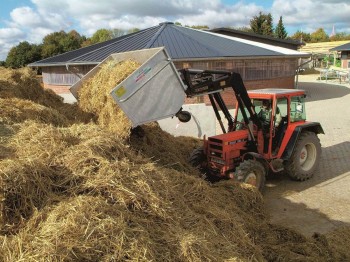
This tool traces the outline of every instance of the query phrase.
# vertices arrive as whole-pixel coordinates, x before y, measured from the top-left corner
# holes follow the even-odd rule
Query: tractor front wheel
[[[236,172],[237,178],[239,182],[243,182],[251,185],[255,187],[260,191],[264,191],[263,190],[265,183],[266,175],[266,171],[263,164],[255,160],[247,160],[243,162],[236,168]]]
[[[206,160],[206,157],[204,153],[204,149],[201,147],[193,150],[188,160],[191,165],[196,168],[200,170],[203,164]]]
[[[312,177],[319,163],[321,151],[320,141],[316,134],[312,132],[303,132],[298,140],[291,157],[289,161],[288,160],[285,166],[285,170],[291,179],[299,181],[303,181],[308,179]]]

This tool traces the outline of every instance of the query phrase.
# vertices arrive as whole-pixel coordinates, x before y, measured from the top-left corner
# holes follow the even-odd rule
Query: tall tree
[[[86,37],[81,37],[80,34],[73,30],[68,33],[67,33],[63,31],[51,33],[44,37],[43,41],[42,52],[42,57],[44,58],[49,57],[60,54],[65,52],[74,50],[80,48],[85,38]]]
[[[275,29],[275,35],[277,38],[284,39],[286,38],[288,34],[287,33],[282,20],[282,16],[280,16],[279,21]]]
[[[23,67],[32,62],[34,62],[41,59],[41,46],[33,44],[30,44],[26,41],[22,42],[21,42],[16,46],[11,48],[7,56],[6,61],[6,66],[14,68],[18,68]]]
[[[266,15],[266,20],[264,21],[266,21],[263,25],[263,35],[273,36],[273,19],[271,13],[270,13]]]
[[[250,26],[253,32],[257,34],[263,35],[267,35],[272,36],[273,34],[273,25],[272,16],[269,12],[269,14],[265,14],[261,12],[260,11],[258,16],[254,16],[253,19],[250,20]]]
[[[329,37],[326,33],[323,28],[320,28],[315,31],[316,32],[311,33],[311,42],[325,42],[329,41]]]

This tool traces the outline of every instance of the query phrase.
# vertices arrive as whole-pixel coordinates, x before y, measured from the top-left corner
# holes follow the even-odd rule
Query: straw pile
[[[57,118],[56,123],[53,122],[53,124],[61,125],[72,124],[77,121],[87,123],[93,119],[93,115],[85,112],[78,107],[78,105],[64,104],[63,102],[63,98],[57,95],[51,89],[43,89],[35,77],[35,73],[28,68],[13,70],[0,67],[0,99],[5,99],[8,101],[2,100],[0,102],[0,120],[7,122],[10,121],[21,121],[27,117],[30,119],[35,118],[40,121],[45,122],[46,120],[46,113],[52,117]],[[13,101],[14,108],[9,107]]]
[[[160,130],[156,123],[144,126],[144,137],[132,136],[129,143],[112,129],[91,123],[86,124],[81,120],[62,126],[57,123],[49,123],[50,116],[43,121],[34,117],[10,121],[9,113],[6,123],[0,123],[0,135],[3,139],[2,146],[8,151],[0,159],[0,261],[344,261],[349,260],[350,256],[339,237],[350,239],[350,231],[346,229],[334,233],[329,239],[322,235],[317,235],[313,238],[307,238],[289,229],[270,224],[263,208],[263,197],[253,188],[228,181],[210,184],[199,178],[199,174],[187,165],[187,156],[199,141],[189,138],[176,138]]]

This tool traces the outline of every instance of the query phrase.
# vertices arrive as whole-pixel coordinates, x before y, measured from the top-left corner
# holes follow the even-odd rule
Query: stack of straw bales
[[[259,192],[250,187],[226,181],[210,185],[199,178],[199,174],[187,164],[187,156],[200,141],[184,137],[176,138],[164,132],[154,123],[143,127],[145,136],[126,139],[130,128],[127,120],[119,121],[124,127],[111,127],[101,116],[114,120],[114,114],[119,110],[115,105],[105,108],[96,101],[91,105],[84,104],[80,113],[71,112],[77,107],[68,107],[55,95],[40,88],[31,76],[20,71],[2,70],[2,76],[0,88],[2,112],[0,118],[1,153],[0,158],[0,261],[292,261],[342,261],[350,259],[345,241],[337,236],[349,239],[349,229],[339,230],[328,237],[319,234],[313,238],[307,238],[292,230],[269,223],[263,207],[263,199]],[[103,90],[81,90],[83,98],[85,93],[100,95],[106,106],[109,92]],[[25,105],[10,108],[8,99]],[[35,95],[25,88],[28,81],[34,90]],[[104,83],[86,86],[91,89],[100,88]],[[29,104],[38,110],[26,110]],[[86,112],[93,113],[93,117],[87,118]],[[43,99],[47,94],[49,102]]]

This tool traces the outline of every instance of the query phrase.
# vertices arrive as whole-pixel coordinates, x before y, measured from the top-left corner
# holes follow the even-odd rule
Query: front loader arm
[[[248,128],[252,142],[255,140],[249,123],[250,119],[258,128],[262,128],[262,125],[255,111],[247,92],[240,74],[228,71],[211,70],[183,69],[179,70],[182,79],[187,88],[186,93],[188,97],[193,97],[198,96],[209,95],[209,97],[218,120],[225,134],[225,132],[221,120],[217,110],[216,102],[224,114],[228,121],[229,131],[233,129],[234,121],[225,104],[220,94],[220,92],[227,88],[231,87],[233,90],[240,109],[242,113],[245,123]],[[246,113],[245,108],[248,110],[249,116]]]

